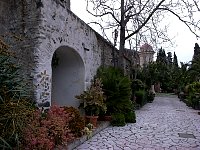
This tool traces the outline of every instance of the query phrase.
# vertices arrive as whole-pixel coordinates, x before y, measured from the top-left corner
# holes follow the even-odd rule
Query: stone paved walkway
[[[133,124],[128,124],[123,127],[109,127],[99,133],[83,144],[76,148],[76,150],[200,150],[200,115],[197,114],[197,111],[189,108],[182,102],[180,102],[177,98],[173,97],[156,97],[153,103],[146,104],[142,109],[136,111],[137,119],[137,123]],[[187,136],[185,137],[181,137],[178,135]]]

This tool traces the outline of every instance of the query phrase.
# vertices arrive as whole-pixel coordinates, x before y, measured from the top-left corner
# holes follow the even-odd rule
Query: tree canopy
[[[175,52],[174,51],[173,64],[175,67],[178,67],[178,60]]]
[[[193,57],[191,63],[191,67],[189,68],[189,72],[192,80],[195,81],[199,81],[200,79],[200,48],[198,44],[199,43],[195,43],[194,52]]]

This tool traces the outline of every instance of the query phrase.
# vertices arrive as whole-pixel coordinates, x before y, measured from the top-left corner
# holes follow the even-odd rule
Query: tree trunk
[[[125,68],[125,62],[123,54],[124,54],[125,40],[124,41],[125,37],[125,29],[124,31],[123,27],[121,27],[120,32],[120,39],[119,54],[119,67],[124,70]]]
[[[124,10],[124,0],[121,0],[121,17],[120,32],[120,39],[119,54],[119,68],[121,68],[124,72],[125,74],[125,62],[123,54],[124,54],[125,40],[125,19],[124,15],[125,17]]]

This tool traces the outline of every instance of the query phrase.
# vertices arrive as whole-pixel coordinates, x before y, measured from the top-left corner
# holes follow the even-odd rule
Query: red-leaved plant
[[[23,142],[23,149],[27,149],[47,150],[51,150],[57,146],[72,141],[74,138],[74,136],[69,129],[69,123],[71,119],[70,114],[65,112],[63,108],[56,106],[52,106],[46,113],[42,113],[40,110],[36,110],[31,117],[27,127],[24,130],[23,137],[24,135]]]

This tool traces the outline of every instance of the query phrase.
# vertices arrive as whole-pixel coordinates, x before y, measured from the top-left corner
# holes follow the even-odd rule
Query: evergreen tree
[[[173,53],[169,52],[167,54],[167,64],[171,66],[172,64],[172,54]]]
[[[173,62],[173,66],[178,68],[178,61],[175,51],[174,53]]]
[[[157,63],[161,63],[166,64],[167,63],[167,59],[166,55],[165,50],[161,47],[158,52],[157,55],[156,63],[157,61]]]
[[[197,58],[200,54],[200,48],[198,44],[199,43],[195,43],[194,52],[193,58],[194,60],[196,56]]]
[[[190,74],[190,77],[192,81],[198,81],[200,78],[200,48],[198,44],[196,43],[195,42],[194,53],[193,58],[191,62],[191,66],[189,70]]]
[[[157,79],[160,84],[161,84],[161,89],[162,87],[163,91],[170,91],[168,90],[169,84],[168,86],[170,79],[170,72],[169,70],[167,57],[164,49],[162,48],[160,49],[159,50],[157,54],[157,61],[156,59],[157,67],[157,73],[158,71]]]
[[[143,68],[144,72],[143,73],[145,77],[145,82],[147,85],[151,85],[156,83],[160,83],[160,84],[162,91],[167,92],[173,92],[178,90],[181,81],[180,80],[181,76],[180,75],[180,69],[178,65],[178,61],[175,52],[172,60],[172,53],[170,52],[167,53],[167,57],[164,49],[160,48],[157,53],[157,58],[155,63],[152,63],[150,64],[146,67],[147,68]],[[185,81],[185,78],[182,79]],[[144,70],[145,69],[146,69],[146,71]],[[149,83],[151,84],[148,84]]]
[[[162,47],[158,50],[157,55],[156,62],[161,62],[162,49]]]

